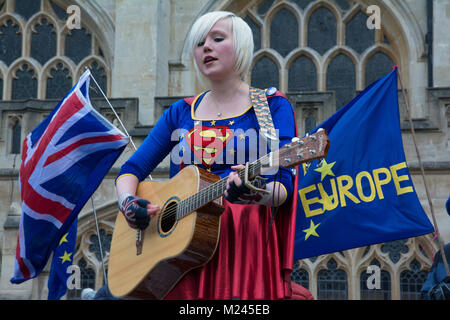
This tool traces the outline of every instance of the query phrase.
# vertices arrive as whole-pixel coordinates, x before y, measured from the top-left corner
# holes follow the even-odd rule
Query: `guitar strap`
[[[262,135],[266,138],[268,144],[271,151],[276,147],[277,149],[279,146],[279,140],[276,134],[267,100],[267,97],[265,91],[254,87],[250,87],[250,96]],[[268,246],[270,237],[270,231],[273,223],[278,211],[278,207],[272,207],[271,214],[271,218],[269,224],[268,230],[267,241],[266,245]],[[275,181],[279,180],[279,169]]]
[[[273,147],[278,146],[278,142],[279,140],[276,134],[267,100],[267,97],[265,91],[254,87],[250,87],[250,97],[260,128],[261,133],[266,139],[269,145],[270,150],[273,150]]]

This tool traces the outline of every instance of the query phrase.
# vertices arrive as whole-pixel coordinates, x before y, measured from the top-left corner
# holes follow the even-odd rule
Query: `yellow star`
[[[233,125],[235,121],[233,120],[231,121],[229,121],[229,125]]]
[[[321,173],[321,181],[328,175],[335,176],[331,169],[334,165],[336,162],[336,161],[332,163],[328,164],[327,163],[324,159],[323,162],[322,166],[315,169],[313,170]]]
[[[310,235],[316,236],[319,237],[319,236],[316,231],[316,228],[321,224],[319,223],[316,225],[315,226],[312,220],[310,222],[310,228],[302,230],[306,233],[305,238],[305,242],[308,239]]]
[[[59,245],[60,245],[65,242],[68,242],[67,238],[68,234],[67,232],[65,235],[64,234],[59,243]]]
[[[241,140],[245,140],[245,134],[243,133],[239,135],[239,137]]]
[[[215,126],[216,122],[216,120],[212,120],[211,122],[211,126]]]
[[[68,253],[65,251],[64,250],[64,255],[59,257],[62,261],[61,262],[62,264],[66,262],[67,261],[71,262],[70,256],[71,258],[72,253]]]

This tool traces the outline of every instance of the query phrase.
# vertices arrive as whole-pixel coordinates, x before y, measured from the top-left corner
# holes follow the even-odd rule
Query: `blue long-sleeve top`
[[[195,111],[207,91],[193,98],[188,98],[177,101],[166,110],[138,149],[121,168],[117,179],[122,175],[135,175],[139,181],[144,180],[170,152],[170,177],[176,175],[183,166],[193,164],[212,172],[223,178],[230,174],[232,165],[241,164],[255,160],[270,152],[269,146],[259,134],[259,127],[256,115],[251,105],[240,114],[233,117],[213,119],[200,119],[195,117]],[[279,136],[280,141],[279,148],[290,141],[295,135],[295,122],[292,107],[284,95],[278,91],[267,96],[273,122]],[[262,176],[268,178],[266,183],[276,180],[280,182],[286,190],[289,199],[292,195],[293,189],[293,178],[291,170],[281,167],[278,171],[268,172]]]

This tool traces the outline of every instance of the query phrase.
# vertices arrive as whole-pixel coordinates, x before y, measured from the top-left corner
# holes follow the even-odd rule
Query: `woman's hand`
[[[129,226],[135,229],[140,229],[142,230],[148,227],[151,218],[155,216],[159,209],[159,206],[151,204],[150,202],[139,197],[128,193],[125,193],[120,196],[118,201],[119,209],[123,214]]]

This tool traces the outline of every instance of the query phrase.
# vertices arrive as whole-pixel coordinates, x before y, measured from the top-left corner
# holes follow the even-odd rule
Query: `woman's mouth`
[[[211,56],[208,56],[204,58],[204,64],[207,65],[211,64],[212,62],[217,60],[218,59]]]

